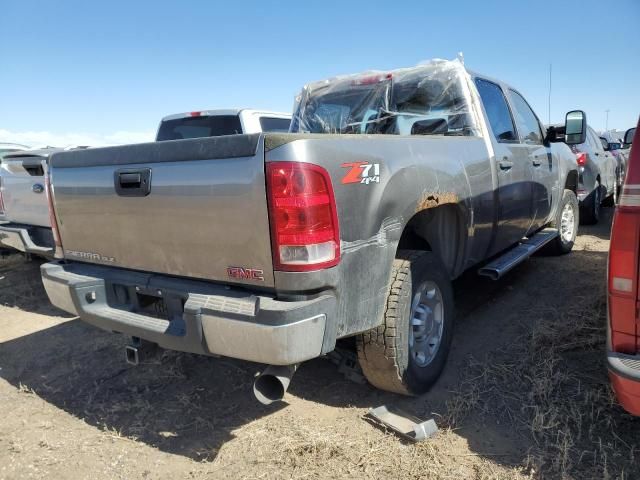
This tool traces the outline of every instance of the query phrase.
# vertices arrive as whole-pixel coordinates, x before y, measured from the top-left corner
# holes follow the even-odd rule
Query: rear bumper
[[[333,350],[335,343],[335,335],[331,338],[332,329],[326,327],[335,314],[335,297],[324,294],[308,300],[284,302],[264,294],[226,286],[79,263],[52,262],[41,266],[43,284],[52,303],[59,308],[77,315],[83,320],[102,329],[142,338],[168,349],[210,355],[220,355],[274,365],[288,365],[311,359]],[[152,315],[142,309],[144,300],[161,299],[163,315]]]
[[[608,352],[607,359],[610,379],[618,400],[624,409],[633,415],[640,416],[640,355],[628,355],[611,352]]]
[[[54,252],[54,242],[51,228],[24,225],[12,223],[0,224],[0,245],[27,253],[34,254],[50,258],[53,258]]]

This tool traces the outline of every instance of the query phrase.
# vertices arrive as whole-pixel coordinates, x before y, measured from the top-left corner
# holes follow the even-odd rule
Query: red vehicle
[[[625,136],[625,143],[633,143],[630,154],[627,175],[614,217],[611,235],[608,270],[608,350],[607,354],[609,375],[619,402],[625,410],[634,415],[640,416],[640,303],[639,280],[640,231],[640,135],[637,128],[628,130]]]

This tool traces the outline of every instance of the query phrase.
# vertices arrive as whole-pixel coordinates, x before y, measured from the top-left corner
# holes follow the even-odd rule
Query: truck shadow
[[[27,312],[42,314],[57,317],[71,317],[68,313],[61,311],[50,304],[43,287],[40,274],[40,265],[46,260],[36,257],[29,259],[20,254],[9,252],[6,256],[0,257],[0,305],[15,307]]]
[[[44,400],[97,428],[141,441],[162,451],[198,460],[213,460],[223,445],[235,437],[234,431],[256,419],[271,415],[288,405],[284,403],[264,407],[253,398],[251,387],[255,375],[261,367],[253,363],[167,352],[134,368],[124,363],[125,338],[98,330],[78,320],[71,320],[0,344],[0,376],[19,389],[29,389]],[[488,369],[505,349],[528,334],[538,317],[531,311],[548,298],[566,298],[578,303],[575,292],[582,290],[602,291],[607,253],[578,250],[563,259],[539,257],[524,263],[503,279],[496,282],[478,277],[471,271],[455,282],[454,289],[459,302],[454,342],[445,372],[428,394],[416,398],[400,397],[346,380],[329,361],[320,359],[305,363],[295,376],[289,392],[291,396],[331,406],[369,408],[384,404],[423,418],[435,418],[440,425],[455,427],[457,434],[465,437],[471,450],[481,456],[499,454],[491,460],[513,466],[527,463],[531,441],[526,410],[519,412],[520,417],[507,419],[499,401],[493,406],[484,402],[469,405],[467,409],[456,410],[456,400],[469,386],[468,377],[478,369]],[[585,366],[583,388],[607,383],[600,350],[588,349],[563,357],[567,369],[575,369],[575,356]],[[607,222],[603,222],[588,235],[608,235]],[[498,387],[510,391],[509,376],[496,379]],[[632,432],[618,431],[618,435],[632,444]],[[606,442],[613,439],[611,430],[600,432]],[[617,418],[623,415],[612,405],[609,414]],[[548,279],[563,272],[570,272],[553,282]]]

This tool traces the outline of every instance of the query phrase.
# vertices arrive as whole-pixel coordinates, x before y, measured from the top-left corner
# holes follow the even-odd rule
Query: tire
[[[599,183],[593,192],[582,205],[580,211],[580,217],[583,224],[593,225],[598,223],[600,218],[602,189]]]
[[[382,325],[359,335],[356,340],[359,362],[366,378],[372,385],[383,390],[406,395],[416,395],[426,392],[438,378],[444,367],[450,348],[453,331],[454,317],[453,293],[448,273],[434,253],[421,251],[400,250],[393,264]],[[417,323],[422,319],[424,324],[414,326],[414,315]],[[418,295],[424,291],[424,296]]]
[[[603,205],[607,207],[614,207],[617,205],[618,193],[618,181],[616,177],[615,185],[613,189],[613,193],[604,200]]]
[[[577,233],[580,220],[580,211],[577,197],[573,191],[565,189],[555,218],[550,226],[559,230],[559,235],[548,245],[547,252],[553,255],[561,255],[569,253],[573,247]],[[566,209],[570,209],[571,213],[566,212]],[[566,224],[571,221],[571,225]]]

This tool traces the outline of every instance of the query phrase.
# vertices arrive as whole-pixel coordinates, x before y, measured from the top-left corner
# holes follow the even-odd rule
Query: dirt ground
[[[50,306],[39,279],[39,263],[13,254],[0,262],[0,478],[89,478],[93,479],[140,478],[475,478],[640,478],[640,420],[623,413],[610,392],[604,361],[605,327],[605,276],[611,210],[598,227],[582,227],[573,253],[564,257],[535,256],[498,283],[469,273],[454,283],[459,313],[448,367],[434,389],[420,398],[403,398],[346,380],[331,362],[321,359],[305,363],[296,375],[283,404],[264,408],[253,399],[251,385],[259,364],[167,352],[135,368],[124,363],[125,338],[98,330]],[[439,435],[423,444],[409,444],[363,420],[368,408],[384,404],[439,423]]]

